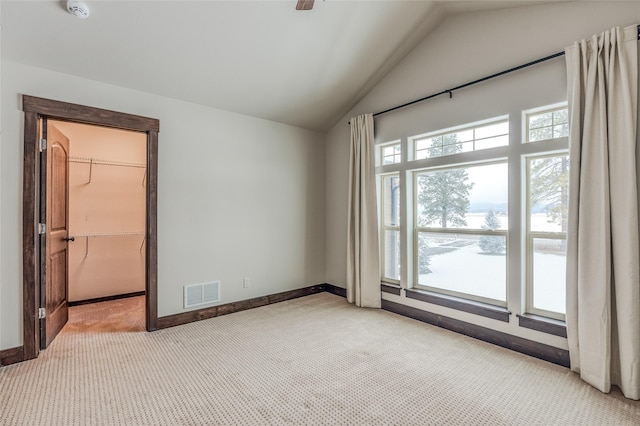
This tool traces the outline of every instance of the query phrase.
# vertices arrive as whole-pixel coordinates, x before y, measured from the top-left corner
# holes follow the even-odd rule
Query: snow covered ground
[[[497,300],[506,301],[506,255],[484,255],[476,243],[458,249],[445,253],[430,256],[430,268],[432,272],[428,274],[420,274],[419,280],[420,284]]]
[[[420,274],[419,279],[420,284],[501,301],[506,301],[506,255],[485,254],[480,249],[476,241],[475,243],[447,252],[430,256],[430,268],[432,272],[428,274]],[[534,253],[534,306],[541,309],[565,313],[565,274],[566,256],[556,254],[542,253]]]
[[[534,307],[555,312],[565,313],[566,307],[565,277],[566,269],[566,256],[554,254],[534,253],[534,295],[533,299]]]

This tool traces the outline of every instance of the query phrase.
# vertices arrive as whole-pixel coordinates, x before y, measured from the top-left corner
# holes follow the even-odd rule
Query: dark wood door
[[[41,320],[41,349],[45,349],[57,335],[68,320],[67,290],[68,286],[68,183],[68,172],[69,140],[54,125],[45,123],[47,144],[46,153],[46,222],[44,288],[41,292],[41,306],[46,309],[45,318]]]

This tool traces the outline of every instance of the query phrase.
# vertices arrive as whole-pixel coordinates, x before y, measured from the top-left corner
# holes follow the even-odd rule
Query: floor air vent
[[[184,285],[184,308],[187,308],[216,302],[220,300],[220,281],[216,281],[209,283]]]

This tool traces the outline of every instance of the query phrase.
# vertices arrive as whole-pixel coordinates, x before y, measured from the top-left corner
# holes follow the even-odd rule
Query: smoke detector
[[[88,7],[83,1],[67,0],[67,8],[68,12],[81,19],[85,19],[89,17],[90,12]]]

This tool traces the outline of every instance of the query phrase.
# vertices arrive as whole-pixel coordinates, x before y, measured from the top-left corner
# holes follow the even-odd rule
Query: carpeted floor
[[[618,390],[606,396],[584,383],[567,369],[380,310],[357,309],[338,296],[324,293],[151,333],[142,332],[143,311],[131,303],[130,323],[111,317],[112,331],[107,324],[110,319],[99,304],[75,307],[72,321],[38,359],[0,369],[0,425],[190,425],[197,424],[226,425],[334,424],[353,425],[640,425],[640,403],[624,399]],[[98,325],[97,317],[108,319]]]
[[[69,319],[64,328],[64,333],[110,333],[133,332],[145,332],[145,327],[144,306],[145,296],[137,296],[105,302],[94,303],[75,306],[71,307],[69,311]]]

